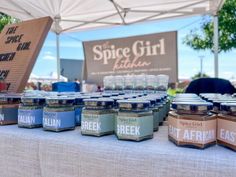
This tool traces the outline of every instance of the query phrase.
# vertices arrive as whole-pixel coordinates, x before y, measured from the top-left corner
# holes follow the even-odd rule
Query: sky
[[[213,54],[209,51],[195,51],[189,47],[183,44],[183,38],[192,30],[199,29],[202,22],[203,16],[196,16],[194,17],[186,18],[154,22],[142,23],[133,25],[112,27],[105,29],[92,30],[73,33],[65,33],[60,35],[60,57],[67,59],[77,59],[84,60],[84,55],[83,50],[82,41],[86,41],[102,39],[107,39],[123,37],[133,36],[137,35],[148,34],[171,31],[178,31],[178,79],[186,79],[190,78],[200,71],[200,58],[203,57],[203,72],[213,77],[214,75],[214,58]],[[56,72],[56,36],[53,32],[49,32],[37,60],[32,72],[33,75],[42,76],[46,76],[53,72]],[[236,49],[231,51],[226,53],[220,53],[219,58],[219,77],[227,79],[236,80]]]

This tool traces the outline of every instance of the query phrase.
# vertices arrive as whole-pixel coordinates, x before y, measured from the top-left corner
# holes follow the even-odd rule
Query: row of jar
[[[220,104],[220,111],[216,114],[212,112],[214,106],[213,103],[205,101],[199,97],[195,96],[186,95],[182,95],[176,99],[172,104],[172,110],[169,114],[168,121],[168,136],[169,140],[179,146],[192,147],[204,149],[205,148],[217,144],[227,147],[231,149],[236,150],[236,102],[225,102]]]
[[[127,90],[125,91],[132,90],[158,90],[163,91],[167,90],[168,86],[169,76],[165,75],[156,75],[158,76],[152,75],[148,75],[143,74],[139,75],[125,75],[109,76],[105,76],[103,80],[104,86],[104,90],[108,91],[109,90]]]
[[[161,97],[157,95],[149,95],[136,98],[130,98],[125,100],[118,96],[110,98],[96,98],[90,99],[83,97],[75,98],[62,96],[58,97],[46,98],[46,107],[45,104],[45,98],[27,97],[21,97],[21,103],[18,110],[18,106],[17,102],[9,104],[2,105],[2,117],[1,124],[13,124],[17,122],[19,127],[30,128],[42,127],[46,130],[59,132],[61,131],[74,129],[76,125],[81,125],[81,134],[86,135],[101,136],[114,133],[115,131],[118,138],[139,141],[153,137],[153,132],[158,130],[159,125],[162,125],[168,113],[170,104],[168,100],[164,97]]]

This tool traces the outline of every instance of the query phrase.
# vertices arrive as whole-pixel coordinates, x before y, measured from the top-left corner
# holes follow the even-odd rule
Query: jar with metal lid
[[[157,75],[156,77],[157,85],[157,89],[156,87],[157,91],[166,91],[168,88],[169,76],[167,75]]]
[[[216,116],[209,111],[213,108],[213,104],[208,102],[175,102],[171,104],[174,111],[169,113],[168,122],[168,136],[169,140],[175,143],[176,145],[181,146],[193,147],[203,149],[212,145],[216,145]]]
[[[63,96],[60,96],[56,97],[50,97],[46,99],[46,104],[48,105],[44,107],[43,116],[43,126],[44,130],[55,131],[57,132],[67,130],[71,130],[75,128],[75,112],[73,104],[74,104],[74,98],[70,97]]]
[[[140,93],[144,93],[144,91],[146,88],[146,79],[145,74],[140,74],[142,75],[135,75],[134,90],[134,92],[138,94]]]
[[[162,126],[164,122],[165,116],[165,111],[163,102],[164,100],[162,97],[158,96],[155,97],[156,101],[156,107],[158,108],[159,120],[159,126]]]
[[[138,99],[150,101],[150,105],[149,109],[152,111],[153,115],[153,131],[158,131],[159,129],[159,122],[160,116],[159,107],[157,106],[156,99],[155,97],[147,96],[146,97],[136,98]]]
[[[106,92],[110,92],[109,93],[113,91],[115,86],[114,76],[105,76],[103,80],[104,87],[104,91]]]
[[[114,132],[115,116],[116,112],[113,110],[114,104],[114,100],[109,98],[102,98],[98,99],[85,99],[84,102],[85,106],[83,110],[82,111],[81,132],[82,135],[101,136],[111,134],[115,133]]]
[[[116,119],[116,128],[115,132],[118,139],[123,140],[141,141],[147,139],[149,139],[153,137],[153,114],[151,110],[150,109],[150,101],[144,100],[119,100],[118,103],[119,107],[119,111],[117,116]]]
[[[18,110],[18,127],[25,128],[33,128],[42,127],[43,113],[43,108],[45,104],[45,98],[37,96],[23,96],[21,99],[21,103]]]
[[[157,79],[155,75],[146,75],[146,93],[151,94],[155,93],[155,91],[157,87]]]
[[[80,126],[81,125],[81,121],[82,109],[84,108],[84,104],[83,100],[85,99],[89,99],[91,97],[87,96],[79,96],[81,97],[76,97],[74,103],[75,113],[75,117],[76,125]]]
[[[124,100],[124,98],[120,96],[113,96],[115,97],[111,97],[109,98],[114,100],[114,107],[113,108],[117,110],[119,107],[118,106],[118,102],[116,101],[120,100]]]
[[[202,101],[200,102],[172,102],[172,108],[175,109],[178,114],[190,114],[201,115],[208,114],[213,108],[213,104],[209,102]]]
[[[125,75],[124,78],[124,91],[127,95],[128,94],[132,93],[134,89],[135,79],[134,75]]]
[[[120,75],[116,75],[118,76],[114,76],[115,86],[114,90],[115,89],[117,91],[122,91],[124,88],[124,77]]]
[[[95,99],[102,98],[102,95],[98,94],[92,94],[88,96],[92,99]]]
[[[0,125],[4,125],[17,124],[18,113],[18,109],[20,102],[21,98],[21,94],[4,94],[0,95]]]
[[[218,144],[236,151],[236,102],[232,102],[228,103],[221,103],[221,112],[217,117],[217,144]]]

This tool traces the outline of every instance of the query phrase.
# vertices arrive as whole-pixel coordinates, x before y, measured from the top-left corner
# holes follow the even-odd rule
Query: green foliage
[[[226,52],[231,50],[236,47],[236,0],[226,0],[222,8],[219,12],[218,14],[219,20],[219,52],[223,51]],[[191,30],[189,34],[184,38],[184,43],[186,44],[195,50],[204,50],[209,49],[213,52],[213,23],[211,17],[207,16],[206,15],[203,19],[200,30],[199,29],[195,29]]]
[[[211,77],[206,74],[204,72],[201,77],[201,73],[200,72],[196,74],[192,77],[192,81],[193,80],[200,78],[208,78]]]
[[[5,25],[11,24],[11,23],[15,22],[15,19],[10,16],[7,15],[0,12],[0,32],[1,32]]]

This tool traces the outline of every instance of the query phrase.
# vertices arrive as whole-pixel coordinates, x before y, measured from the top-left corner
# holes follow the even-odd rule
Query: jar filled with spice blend
[[[58,96],[56,97],[50,97],[46,99],[46,104],[48,105],[44,107],[43,118],[43,126],[44,130],[55,131],[57,132],[66,130],[70,130],[75,128],[75,113],[73,103],[74,105],[74,98],[63,96]]]
[[[100,136],[111,134],[115,133],[114,132],[115,119],[116,111],[113,109],[114,105],[114,100],[109,98],[99,98],[95,99],[85,99],[84,102],[85,106],[82,112],[81,130],[81,134],[83,135]]]
[[[149,139],[153,137],[153,114],[150,108],[150,101],[144,100],[119,100],[118,103],[119,107],[119,111],[117,116],[116,119],[116,135],[118,139],[123,140],[141,141],[147,139]]]

